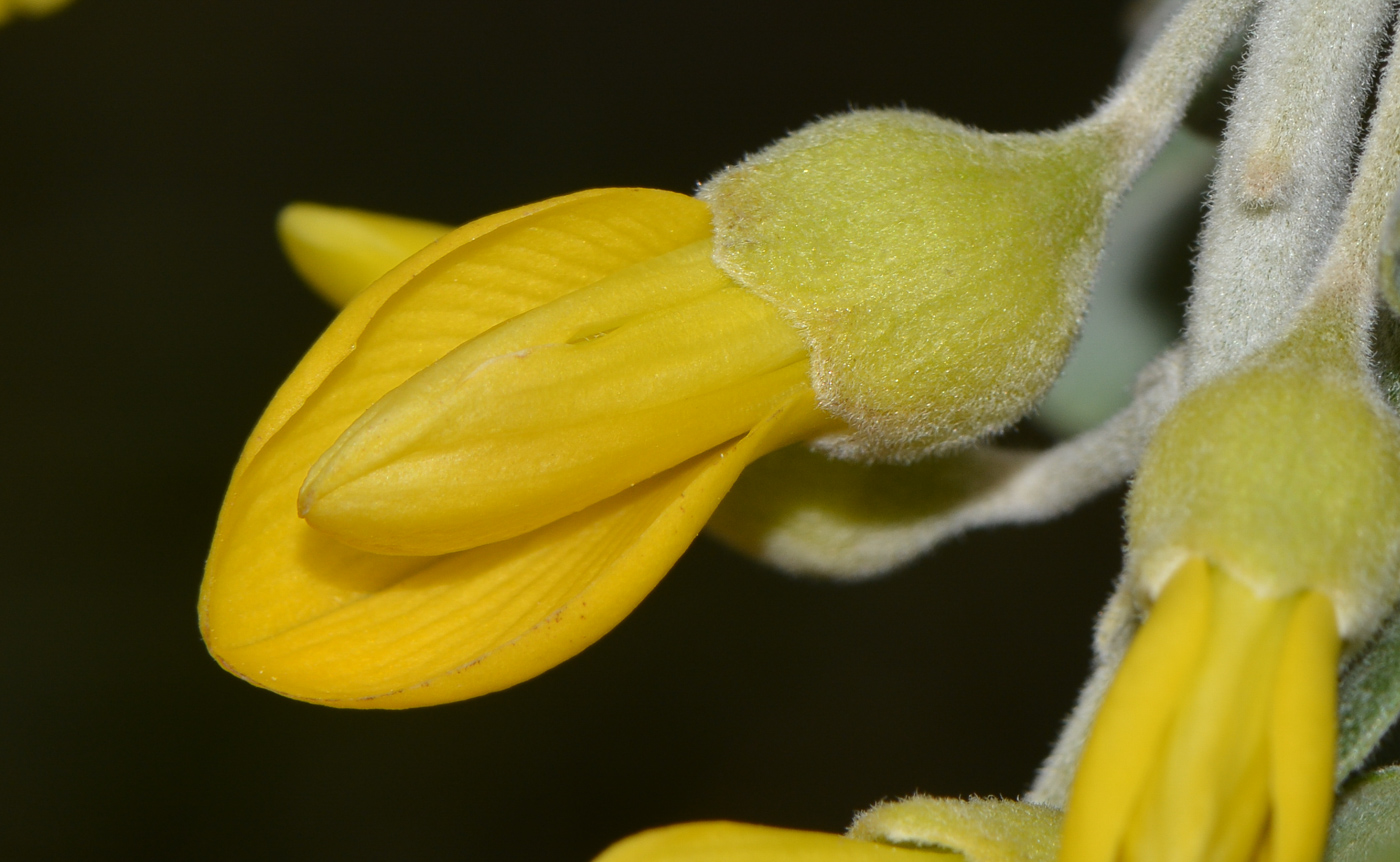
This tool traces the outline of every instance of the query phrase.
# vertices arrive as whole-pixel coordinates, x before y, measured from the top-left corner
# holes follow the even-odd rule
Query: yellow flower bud
[[[207,646],[225,667],[249,681],[295,698],[352,707],[407,707],[462,699],[512,685],[569,658],[607,632],[641,600],[689,544],[745,464],[776,447],[831,428],[807,386],[802,344],[766,304],[729,283],[709,261],[710,210],[692,197],[648,190],[616,189],[580,193],[490,217],[460,228],[408,259],[353,300],[284,384],[251,437],[230,484],[201,590],[200,619]],[[309,515],[336,536],[298,517],[299,497]],[[399,553],[371,553],[350,543]]]
[[[730,276],[777,306],[807,341],[819,404],[854,428],[853,435],[828,441],[835,451],[858,457],[905,460],[982,437],[1019,419],[1043,396],[1067,357],[1084,311],[1109,212],[1123,182],[1112,135],[1103,126],[1083,125],[1048,134],[992,134],[912,111],[866,111],[817,122],[715,177],[700,192],[716,211],[716,260]]]
[[[802,342],[768,304],[736,286],[711,264],[709,243],[702,240],[620,271],[507,322],[456,348],[372,405],[313,466],[300,495],[301,512],[312,525],[350,545],[384,553],[437,554],[474,547],[525,533],[579,510],[750,430],[807,382],[806,358]]]

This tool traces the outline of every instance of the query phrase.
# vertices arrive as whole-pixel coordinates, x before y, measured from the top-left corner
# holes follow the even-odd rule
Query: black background
[[[687,819],[722,818],[840,831],[858,807],[912,792],[1015,795],[1025,790],[1087,668],[1089,626],[1119,564],[1119,499],[1110,496],[1053,525],[976,534],[881,582],[845,587],[787,579],[702,538],[636,613],[597,646],[536,680],[476,701],[402,713],[344,712],[292,702],[238,682],[207,658],[193,610],[205,552],[228,472],[265,402],[333,313],[294,279],[273,239],[272,220],[283,203],[301,198],[454,222],[591,186],[644,185],[681,191],[809,118],[850,107],[910,104],[998,131],[1056,126],[1087,112],[1112,81],[1122,44],[1119,2],[597,3],[293,0],[81,0],[57,17],[0,28],[0,398],[0,853],[9,858],[273,858],[298,854],[344,858],[582,860],[633,830]]]

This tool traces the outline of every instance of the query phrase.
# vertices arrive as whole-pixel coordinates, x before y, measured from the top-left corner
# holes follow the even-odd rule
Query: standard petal
[[[277,392],[251,434],[233,474],[235,481],[268,441],[347,358],[367,341],[395,344],[396,337],[426,336],[440,328],[448,333],[443,345],[425,345],[425,350],[442,350],[421,360],[422,368],[457,345],[491,327],[590,282],[587,272],[550,272],[549,263],[558,250],[547,248],[550,229],[577,230],[575,245],[623,246],[640,227],[624,213],[610,213],[628,200],[647,201],[643,212],[660,218],[663,207],[671,212],[659,228],[688,236],[707,215],[680,203],[688,198],[645,190],[586,190],[492,215],[467,224],[402,263],[357,297],[332,323]],[[428,329],[420,334],[374,320],[389,299],[412,316],[420,318]],[[432,268],[434,277],[415,287],[406,299],[396,296],[412,278]],[[492,247],[481,259],[486,265],[472,268],[470,257],[479,250],[474,241],[489,237]],[[632,248],[630,257],[645,258],[641,249]],[[405,379],[419,368],[400,372]]]
[[[612,274],[597,283],[513,319],[454,350],[371,406],[312,468],[300,495],[301,512],[311,525],[350,545],[378,553],[441,554],[512,538],[587,507],[751,429],[808,379],[803,341],[768,304],[735,285],[709,262],[709,242],[700,242]]]
[[[232,570],[213,587],[206,579],[205,639],[224,667],[253,683],[296,698],[347,707],[402,708],[455,701],[498,690],[530,678],[578,653],[612,628],[644,598],[686,548],[744,466],[760,454],[810,432],[813,423],[823,421],[809,390],[800,390],[793,400],[741,439],[692,460],[568,518],[515,539],[440,557],[388,557],[356,551],[306,528],[291,543],[269,546],[256,569]],[[342,597],[323,607],[328,588],[340,591]]]
[[[402,580],[427,567],[423,559],[380,557],[350,550],[316,533],[296,516],[296,495],[309,467],[365,408],[416,372],[489,327],[592,282],[625,265],[652,257],[707,236],[710,221],[705,206],[685,196],[647,190],[620,189],[583,192],[467,224],[402,264],[348,305],[279,391],[251,436],[234,474],[211,551],[200,601],[201,624],[210,650],[218,656],[286,632]]]
[[[956,853],[908,849],[853,839],[833,834],[718,821],[683,824],[650,830],[627,838],[606,850],[594,862],[778,862],[932,862],[962,860]]]
[[[300,202],[287,205],[278,216],[277,231],[285,252],[299,275],[319,294],[334,306],[342,307],[376,280],[402,261],[452,230],[450,225],[347,208]]]

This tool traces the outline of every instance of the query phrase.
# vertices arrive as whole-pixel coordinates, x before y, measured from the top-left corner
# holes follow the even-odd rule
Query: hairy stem
[[[1391,0],[1275,0],[1264,5],[1251,41],[1242,80],[1235,94],[1216,175],[1188,315],[1188,385],[1195,385],[1222,372],[1282,333],[1314,278],[1340,221],[1359,124],[1381,36],[1391,13]]]
[[[1127,186],[1157,153],[1180,122],[1203,78],[1210,72],[1230,38],[1240,31],[1258,0],[1191,0],[1176,11],[1126,78],[1112,93],[1101,109],[1082,124],[1085,129],[1103,130],[1114,137],[1120,149],[1121,184]]]
[[[1393,41],[1364,148],[1342,219],[1314,287],[1320,301],[1328,299],[1345,304],[1355,315],[1359,332],[1364,332],[1373,316],[1377,300],[1376,283],[1381,245],[1382,225],[1387,210],[1400,182],[1400,77],[1395,46]],[[1364,339],[1358,338],[1358,345],[1364,345]]]

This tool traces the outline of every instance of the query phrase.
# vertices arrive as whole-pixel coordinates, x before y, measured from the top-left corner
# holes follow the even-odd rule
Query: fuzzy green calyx
[[[1081,125],[1053,134],[991,134],[917,111],[860,111],[815,123],[711,179],[699,194],[715,211],[716,262],[732,278],[774,304],[804,335],[811,355],[813,385],[823,409],[847,421],[854,431],[827,446],[841,456],[905,461],[968,442],[1009,425],[1031,409],[1056,377],[1075,339],[1111,208],[1121,185],[1112,137],[1100,126]]]
[[[1161,424],[1144,458],[1128,503],[1129,541],[1128,574],[1145,598],[1155,597],[1185,557],[1198,554],[1252,587],[1260,595],[1278,597],[1309,588],[1327,594],[1336,609],[1341,636],[1354,639],[1368,635],[1395,602],[1397,590],[1394,573],[1400,562],[1400,424],[1364,374],[1344,327],[1330,326],[1326,320],[1312,320],[1235,372],[1208,383],[1187,396]]]

